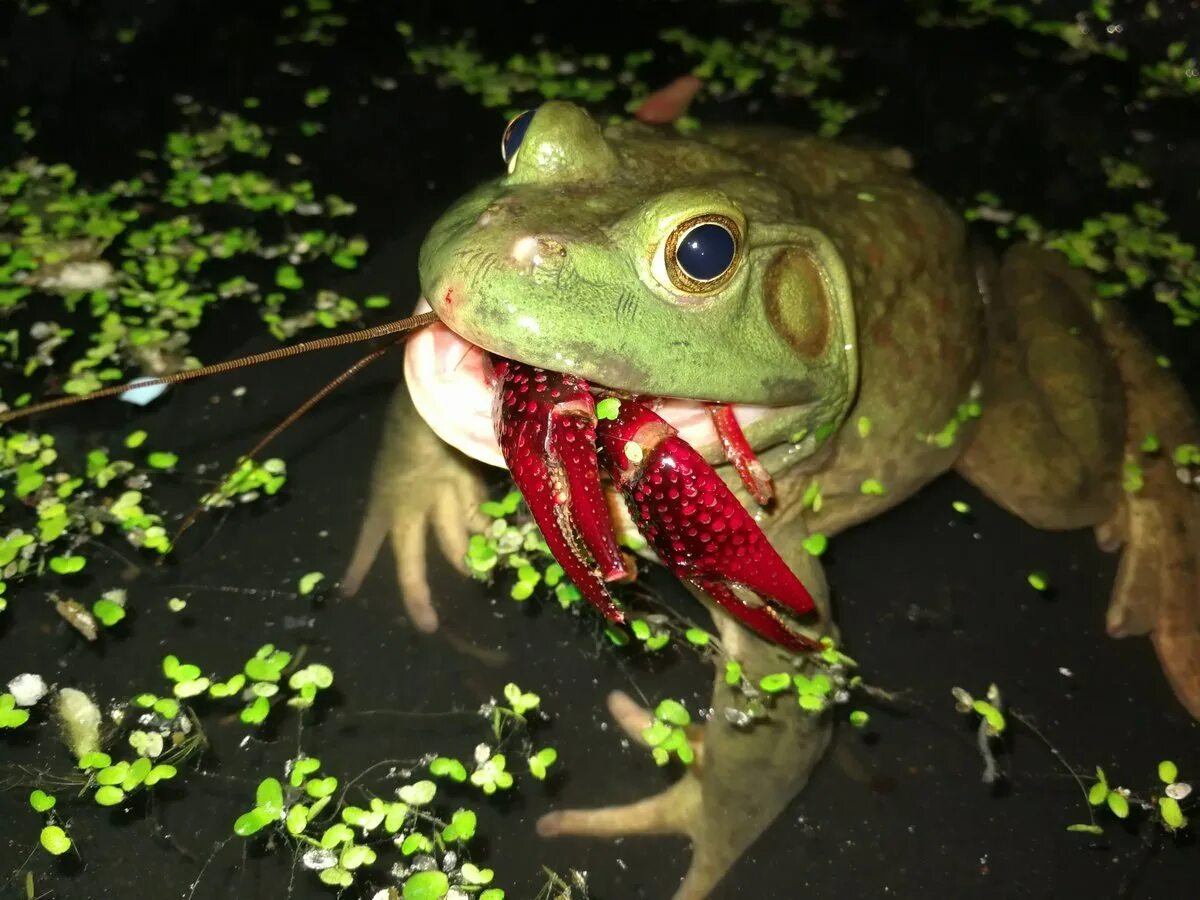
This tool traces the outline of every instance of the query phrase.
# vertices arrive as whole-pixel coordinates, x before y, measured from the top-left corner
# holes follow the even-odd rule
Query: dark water
[[[171,565],[144,567],[128,585],[135,615],[114,640],[86,646],[27,590],[0,620],[2,676],[30,670],[111,698],[162,685],[158,660],[169,651],[217,671],[233,671],[263,641],[307,646],[337,672],[336,704],[322,703],[298,737],[294,713],[253,741],[242,724],[211,721],[203,774],[157,792],[154,804],[131,814],[78,805],[68,819],[83,862],[34,857],[37,891],[63,898],[183,897],[258,783],[302,747],[336,773],[355,773],[384,758],[410,762],[430,749],[467,758],[487,727],[473,715],[402,716],[474,710],[509,679],[540,693],[553,720],[538,736],[560,750],[559,775],[489,802],[464,789],[449,796],[478,808],[485,860],[512,897],[534,897],[542,867],[587,870],[596,898],[669,897],[688,861],[682,840],[540,841],[532,824],[548,807],[631,800],[662,788],[671,778],[609,726],[602,700],[614,688],[706,706],[709,672],[695,657],[672,654],[652,665],[610,647],[587,622],[437,570],[434,583],[446,630],[499,654],[490,666],[408,627],[385,559],[353,602],[298,600],[292,586],[303,571],[341,572],[359,523],[387,396],[398,375],[399,358],[379,364],[281,439],[274,451],[289,461],[290,487],[283,498],[195,528]],[[991,680],[1082,770],[1100,764],[1130,785],[1150,787],[1157,760],[1171,756],[1186,776],[1200,772],[1199,731],[1170,696],[1148,642],[1107,640],[1102,617],[1115,566],[1086,533],[1042,534],[1009,517],[952,476],[892,513],[837,539],[827,561],[846,644],[874,683],[910,690],[914,702],[902,715],[876,709],[869,738],[843,728],[839,753],[724,883],[718,897],[1114,897],[1176,898],[1192,892],[1198,859],[1193,839],[1143,846],[1136,831],[1112,824],[1102,848],[1063,827],[1087,817],[1073,782],[1028,731],[1018,729],[1001,758],[1010,784],[996,793],[981,785],[973,732],[951,709],[950,685],[981,689]],[[401,16],[429,34],[475,26],[482,46],[500,58],[545,34],[546,45],[614,54],[653,45],[659,29],[680,24],[705,35],[736,34],[746,20],[772,21],[770,5],[608,3],[582,14],[575,4],[339,4],[351,20],[334,47],[274,47],[274,4],[105,2],[10,22],[5,103],[34,107],[40,156],[69,161],[97,183],[131,170],[132,153],[175,125],[170,98],[179,92],[230,109],[250,94],[265,99],[260,118],[285,127],[297,117],[321,118],[329,132],[304,144],[304,176],[360,205],[355,223],[373,242],[364,267],[329,284],[352,297],[388,291],[403,305],[416,294],[415,253],[425,229],[455,196],[498,170],[499,113],[409,70],[391,22]],[[850,124],[849,133],[902,144],[913,151],[923,178],[964,206],[983,188],[1050,224],[1072,224],[1104,207],[1097,157],[1132,153],[1156,179],[1156,192],[1186,238],[1200,234],[1196,208],[1200,143],[1195,104],[1167,101],[1133,109],[1134,67],[1098,59],[1072,66],[1023,54],[1012,30],[999,26],[966,31],[918,30],[901,4],[859,4],[842,19],[815,21],[810,37],[846,48],[847,79],[837,94],[862,100],[884,86],[877,108]],[[177,390],[148,414],[110,403],[39,423],[73,442],[117,440],[135,426],[165,436],[184,459],[227,463],[351,360],[355,351],[334,351]],[[234,840],[211,860],[194,897],[329,896],[307,872],[288,885],[289,854]],[[1139,322],[1191,387],[1199,383],[1200,342],[1144,296],[1133,305]],[[35,844],[39,819],[15,789],[0,795],[0,878],[17,869]],[[701,118],[815,125],[802,104],[765,97],[700,107]],[[269,347],[250,317],[233,310],[228,327],[203,331],[197,346],[206,361]],[[16,735],[0,743],[6,762],[62,766],[60,750]],[[306,86],[330,85],[332,101],[313,116],[297,101]],[[118,46],[108,26],[135,15],[143,22],[137,41]],[[183,474],[168,492],[182,511],[201,488]],[[687,63],[665,50],[654,62],[655,81],[680,72]],[[1045,597],[1027,589],[1025,573],[1045,569],[1055,589]],[[1189,4],[1164,4],[1168,26],[1184,34]],[[95,585],[113,583],[125,566],[91,569]],[[1134,50],[1160,36],[1149,26],[1129,35]],[[372,75],[396,78],[397,91],[373,90]],[[957,498],[975,510],[966,521],[949,510]],[[680,604],[689,602],[662,577],[653,581]],[[186,613],[167,612],[169,596],[187,598]],[[284,58],[304,70],[300,78],[277,71]],[[22,882],[5,883],[3,896],[24,896]]]

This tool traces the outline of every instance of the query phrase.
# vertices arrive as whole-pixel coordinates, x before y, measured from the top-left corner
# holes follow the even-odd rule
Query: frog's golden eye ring
[[[710,213],[689,219],[675,227],[669,236],[665,245],[664,260],[666,271],[672,283],[677,289],[690,293],[708,293],[724,285],[735,274],[741,254],[741,230],[735,221],[725,216]]]
[[[503,133],[501,144],[502,159],[510,168],[536,110],[530,109],[518,114],[509,121]]]

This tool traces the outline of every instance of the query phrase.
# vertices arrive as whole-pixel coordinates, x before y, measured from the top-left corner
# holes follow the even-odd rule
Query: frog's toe
[[[1116,637],[1149,632],[1161,664],[1177,697],[1193,716],[1200,719],[1200,498],[1167,483],[1163,477],[1161,485],[1151,481],[1128,501],[1128,540],[1121,559],[1107,619],[1108,632]]]
[[[484,518],[478,510],[486,498],[482,482],[475,480],[465,480],[443,491],[436,502],[432,516],[432,523],[439,547],[443,555],[457,571],[465,575],[469,573],[466,560],[470,534],[482,531],[485,526]]]
[[[632,741],[641,746],[649,746],[643,735],[646,729],[655,723],[655,717],[649,710],[643,707],[622,691],[613,691],[607,698],[608,710],[614,721]],[[703,726],[692,724],[685,729],[694,755],[696,766],[702,763],[703,744]]]
[[[365,517],[349,562],[340,581],[340,591],[343,597],[353,597],[358,593],[380,550],[387,537],[391,523],[391,515],[385,513],[376,503],[372,502]]]
[[[431,633],[438,628],[438,616],[432,601],[432,595],[426,572],[426,537],[427,523],[422,519],[409,519],[401,517],[392,525],[391,536],[397,578],[405,608],[415,627],[422,632]]]
[[[680,782],[658,795],[630,804],[586,810],[555,811],[542,817],[537,826],[539,834],[546,836],[567,835],[615,836],[631,834],[668,833],[689,834],[689,826],[700,807],[700,784],[689,772]],[[614,721],[636,745],[649,746],[642,733],[656,721],[654,715],[623,691],[613,691],[607,698],[608,710]],[[695,758],[692,771],[702,770],[703,728],[694,724],[686,730]]]
[[[1094,532],[1097,543],[1101,550],[1108,553],[1116,552],[1124,545],[1128,538],[1128,524],[1126,507],[1125,503],[1118,503],[1108,518],[1095,526]]]
[[[352,596],[357,593],[386,540],[390,537],[398,583],[406,610],[416,628],[428,634],[438,628],[438,616],[433,605],[426,560],[428,537],[431,528],[440,551],[457,571],[467,574],[466,559],[470,533],[483,529],[482,517],[478,510],[484,496],[483,484],[477,480],[448,478],[431,488],[427,485],[422,489],[427,497],[411,496],[407,509],[393,493],[372,497],[356,546],[341,582],[343,596]]]
[[[696,758],[680,780],[662,792],[636,802],[596,808],[559,810],[546,814],[537,823],[537,832],[545,838],[570,835],[610,838],[637,835],[680,835],[690,838],[693,858],[674,900],[703,900],[800,789],[828,743],[829,719],[803,713],[795,703],[780,707],[769,722],[762,722],[747,731],[737,728],[722,716],[713,716],[688,734]],[[634,742],[645,745],[641,732],[655,720],[652,714],[620,691],[608,697],[608,706],[616,723]],[[712,706],[719,710],[737,703],[722,679],[717,683]]]
[[[537,822],[537,831],[543,838],[569,835],[603,837],[616,837],[640,834],[689,834],[689,822],[694,820],[700,812],[700,784],[689,775],[662,792],[634,803],[589,809],[559,810],[543,815]]]
[[[1160,508],[1155,504],[1137,500],[1121,503],[1122,513],[1119,537],[1109,535],[1123,550],[1106,617],[1106,629],[1111,637],[1120,638],[1149,633],[1155,626],[1161,599],[1168,588],[1168,573],[1175,542],[1165,533]]]

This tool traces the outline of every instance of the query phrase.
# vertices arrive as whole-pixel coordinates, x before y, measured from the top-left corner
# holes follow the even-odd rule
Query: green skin
[[[816,598],[831,634],[828,593],[819,563],[800,547],[807,533],[835,533],[884,512],[953,466],[1007,509],[1042,528],[1096,527],[1106,546],[1127,545],[1108,618],[1113,634],[1152,632],[1172,685],[1194,714],[1200,714],[1196,610],[1200,510],[1166,466],[1148,462],[1138,503],[1162,516],[1148,515],[1120,491],[1121,459],[1152,425],[1165,440],[1195,438],[1196,420],[1181,392],[1110,307],[1096,317],[1089,284],[1054,255],[1023,246],[1010,251],[1001,265],[970,251],[961,217],[911,177],[903,151],[850,146],[779,130],[715,130],[688,137],[635,122],[602,128],[572,103],[548,102],[539,108],[506,175],[471,192],[434,224],[420,252],[422,292],[448,328],[490,351],[544,368],[571,371],[596,384],[640,394],[778,407],[745,432],[775,481],[777,502],[759,518],[772,543]],[[714,681],[713,715],[696,737],[698,763],[668,792],[628,806],[552,813],[538,823],[541,834],[685,833],[693,840],[693,861],[676,898],[703,898],[800,789],[828,745],[830,717],[805,714],[791,701],[778,701],[768,722],[735,730],[719,711],[739,703],[719,675]],[[366,525],[346,582],[354,590],[390,530],[404,599],[418,628],[437,627],[425,577],[425,534],[431,525],[447,558],[459,566],[481,489],[478,468],[427,430],[402,389],[394,402]],[[714,292],[690,293],[674,286],[663,249],[676,224],[714,212],[735,221],[744,235],[734,276]],[[710,605],[725,648],[753,680],[789,665],[783,655]],[[648,715],[622,694],[613,694],[609,708],[636,741]],[[536,240],[538,264],[514,257],[514,244]],[[800,500],[815,478],[823,501],[815,512]],[[1164,559],[1183,560],[1192,574],[1160,574]],[[958,413],[982,389],[982,418]],[[728,465],[719,469],[747,506],[752,505]],[[723,459],[716,445],[697,448],[716,464]],[[882,494],[861,491],[868,478],[883,485]],[[1173,410],[1170,422],[1145,410]]]

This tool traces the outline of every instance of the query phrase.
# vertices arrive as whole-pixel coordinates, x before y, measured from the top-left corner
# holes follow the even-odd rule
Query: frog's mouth
[[[814,612],[814,599],[773,549],[755,520],[696,447],[717,443],[759,504],[771,503],[771,479],[748,446],[731,405],[629,394],[612,385],[598,386],[572,373],[558,372],[487,352],[438,322],[411,337],[406,350],[406,382],[419,412],[443,440],[478,460],[508,468],[550,550],[574,586],[614,624],[626,618],[606,583],[631,577],[632,563],[619,548],[610,495],[617,493],[655,554],[676,573],[763,637],[792,650],[816,650],[820,645],[796,629],[788,617]]]
[[[490,465],[507,468],[496,436],[493,412],[495,388],[486,351],[458,335],[440,321],[412,335],[407,342],[405,358],[406,382],[417,411],[439,437],[470,457]],[[684,440],[708,459],[721,459],[719,440],[710,408],[701,401],[666,397],[639,397],[640,402],[650,406],[677,431]],[[738,404],[730,407],[742,427],[778,411],[770,407]],[[430,305],[423,298],[416,309],[417,313],[430,311]],[[594,385],[621,392],[622,384]]]

